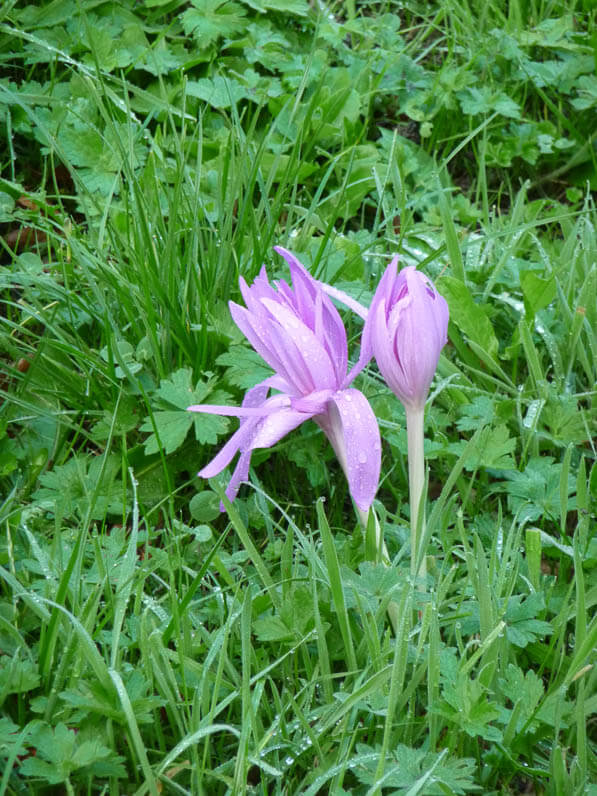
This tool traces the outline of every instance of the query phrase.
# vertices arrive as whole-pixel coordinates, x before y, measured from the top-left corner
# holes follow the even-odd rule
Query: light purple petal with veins
[[[328,353],[322,343],[308,326],[286,307],[264,299],[263,302],[283,329],[285,335],[294,345],[301,357],[303,364],[302,368],[310,374],[310,391],[316,389],[333,388],[338,386],[334,367]]]
[[[347,477],[351,494],[360,509],[368,509],[374,497],[379,477],[380,451],[379,432],[374,415],[365,397],[358,390],[344,389],[365,363],[358,365],[347,378],[347,344],[346,333],[339,314],[319,282],[313,279],[294,255],[279,246],[276,250],[287,260],[292,275],[292,288],[282,280],[271,286],[264,267],[251,287],[241,277],[240,286],[246,307],[230,302],[231,315],[255,350],[276,373],[247,392],[241,407],[202,404],[189,407],[190,411],[240,417],[240,427],[212,460],[198,474],[203,477],[210,477],[222,471],[238,452],[239,458],[226,492],[231,501],[236,496],[240,483],[248,478],[252,449],[272,446],[304,421],[313,417],[329,437]],[[268,398],[270,388],[281,392]]]
[[[381,443],[377,421],[369,403],[361,392],[352,388],[335,393],[332,397],[326,417],[317,416],[317,421],[329,437],[347,477],[350,492],[357,505],[365,512],[369,509],[377,491],[381,462]]]
[[[409,266],[396,273],[397,260],[395,257],[386,270],[374,296],[364,330],[362,347],[372,350],[382,374],[388,385],[406,407],[420,407],[424,406],[442,349],[446,342],[449,313],[446,301],[435,289],[431,281],[413,266]]]

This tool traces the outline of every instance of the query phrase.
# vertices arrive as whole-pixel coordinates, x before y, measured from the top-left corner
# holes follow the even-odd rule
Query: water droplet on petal
[[[367,462],[367,456],[365,452],[361,451],[358,455],[358,459],[359,463],[364,464]]]

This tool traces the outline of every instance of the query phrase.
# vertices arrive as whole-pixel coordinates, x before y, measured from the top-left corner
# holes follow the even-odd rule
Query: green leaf
[[[525,600],[522,594],[513,596],[509,599],[505,615],[506,627],[506,635],[511,643],[522,648],[537,640],[551,634],[553,630],[549,623],[535,618],[539,612],[544,610],[544,599],[541,592],[532,592]]]
[[[384,788],[398,788],[392,794],[421,793],[437,794],[444,793],[463,794],[481,790],[474,783],[475,761],[467,758],[448,757],[445,751],[437,753],[400,744],[384,759],[384,773],[383,780]],[[377,771],[381,747],[372,747],[361,743],[357,743],[353,772],[362,784],[372,786],[379,780]]]
[[[473,470],[483,467],[497,469],[510,469],[514,467],[515,463],[512,455],[516,447],[516,439],[510,437],[507,426],[501,425],[496,427],[487,427],[482,430],[476,445],[468,451],[464,466],[466,470]],[[468,444],[464,439],[455,443],[451,443],[447,446],[451,453],[460,456]]]
[[[280,642],[294,640],[293,630],[286,626],[282,619],[276,616],[272,616],[255,620],[252,625],[252,629],[258,639],[265,642],[269,641]]]
[[[555,276],[553,275],[546,279],[542,278],[532,271],[520,271],[520,280],[523,294],[526,313],[528,318],[533,318],[539,310],[546,308],[555,298],[557,290]]]
[[[249,389],[272,375],[273,371],[253,349],[243,345],[235,345],[230,347],[228,351],[217,357],[216,363],[226,368],[225,377],[227,382],[242,389]]]
[[[497,360],[498,342],[492,324],[484,308],[475,302],[467,285],[455,278],[444,275],[438,282],[438,288],[445,298],[449,306],[450,314],[450,322],[455,325],[493,359]]]
[[[186,91],[188,95],[200,99],[217,109],[223,109],[232,107],[240,100],[251,96],[250,94],[242,84],[235,80],[217,75],[213,78],[202,78],[197,81],[188,81]]]
[[[475,431],[478,427],[487,425],[493,420],[495,412],[494,403],[492,399],[486,395],[478,395],[471,402],[462,406],[461,411],[461,416],[456,423],[457,428],[461,431]]]
[[[517,723],[517,730],[521,730],[533,714],[544,694],[544,687],[541,678],[532,670],[522,671],[517,665],[509,664],[504,677],[497,681],[503,694],[515,706],[520,703],[520,710]],[[506,716],[505,723],[509,720],[512,711],[503,709]]]
[[[140,431],[151,432],[145,443],[145,454],[150,455],[157,453],[162,445],[167,455],[171,454],[182,445],[190,428],[194,426],[196,439],[201,444],[215,444],[220,436],[228,430],[229,422],[227,417],[187,412],[187,406],[204,403],[209,395],[210,403],[227,404],[230,400],[230,394],[220,390],[213,390],[215,382],[212,378],[207,381],[199,380],[194,388],[192,381],[192,371],[188,368],[182,368],[172,373],[168,378],[161,381],[152,402],[157,407],[152,416],[154,422],[148,415],[140,427]]]
[[[359,564],[359,575],[347,567],[342,567],[342,579],[347,608],[356,608],[359,604],[365,609],[375,615],[381,603],[386,599],[389,592],[395,590],[403,581],[403,576],[397,569],[368,561]]]
[[[193,417],[189,412],[175,411],[154,411],[153,420],[157,429],[157,437],[155,432],[150,434],[144,445],[146,455],[152,455],[158,452],[162,447],[167,455],[172,453],[182,445],[193,422]],[[140,431],[153,432],[154,426],[149,417],[140,427]]]
[[[48,502],[47,507],[53,509],[55,513],[70,517],[74,515],[81,517],[85,515],[93,498],[95,501],[91,517],[95,519],[103,519],[107,513],[122,514],[124,491],[122,481],[118,478],[121,462],[118,456],[110,456],[104,461],[101,457],[79,456],[71,457],[64,465],[58,465],[40,476],[40,488],[33,494],[36,500]]]
[[[490,724],[500,715],[497,705],[488,699],[487,691],[480,681],[471,679],[467,673],[458,670],[456,677],[444,678],[445,684],[442,693],[443,699],[436,710],[438,714],[451,721],[472,737],[480,736],[488,741],[499,742],[503,736],[500,730]]]
[[[51,784],[59,784],[68,779],[74,771],[85,768],[93,770],[94,765],[108,766],[111,776],[122,777],[126,776],[126,772],[121,764],[122,758],[95,738],[86,738],[84,733],[78,733],[60,722],[54,729],[41,721],[29,734],[28,743],[36,749],[36,757],[27,757],[19,768],[20,775],[38,777]]]
[[[181,16],[181,21],[186,35],[192,34],[203,50],[221,37],[228,37],[244,30],[246,26],[245,11],[239,4],[225,0],[192,0],[193,8],[185,11]]]
[[[219,506],[220,502],[218,496],[210,490],[205,490],[193,496],[189,504],[189,510],[192,517],[199,522],[204,523],[210,522],[216,519],[220,513]]]
[[[40,678],[37,665],[30,659],[17,654],[13,657],[6,655],[0,656],[0,705],[8,695],[28,692],[37,688],[40,682]]]
[[[307,16],[309,12],[309,6],[306,0],[242,0],[243,4],[258,12],[263,13],[269,10],[281,12],[285,14],[293,14],[299,16]]]
[[[492,91],[490,87],[485,85],[480,87],[476,86],[468,87],[463,91],[457,93],[458,98],[463,112],[468,115],[487,114],[496,111],[503,116],[516,119],[520,118],[520,108],[509,96],[502,92],[497,93]]]
[[[562,465],[549,456],[531,458],[522,473],[512,469],[503,473],[506,483],[496,484],[491,487],[493,492],[504,492],[508,494],[508,502],[511,512],[519,513],[519,522],[525,518],[531,521],[535,521],[544,516],[559,521],[560,515],[560,481]],[[567,487],[568,495],[573,495],[575,487],[574,480],[570,473]],[[568,502],[568,511],[576,509],[576,500],[573,496]]]

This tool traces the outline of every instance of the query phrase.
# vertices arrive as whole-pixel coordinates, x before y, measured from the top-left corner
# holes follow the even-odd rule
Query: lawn
[[[271,794],[272,796],[448,796],[455,793],[597,796],[597,5],[592,0],[6,0],[0,8],[0,794]],[[365,355],[379,292],[375,292],[393,256],[399,269],[415,266],[450,309],[447,342],[428,350],[429,316],[413,317],[414,374],[426,357],[433,380],[421,390],[419,419],[424,436],[424,463],[413,442],[412,409],[379,360]],[[299,388],[287,400],[305,415],[292,425],[281,380],[282,358],[300,347],[283,299],[292,281],[288,261],[274,247],[295,255],[318,340],[333,350],[326,368],[293,359],[293,379],[312,379],[320,391]],[[240,406],[247,395],[238,438],[251,426],[260,431],[237,495],[225,494],[234,466],[207,467],[240,428],[234,415],[187,411],[190,405]],[[247,321],[256,302],[268,316],[268,332],[256,341]],[[266,378],[278,413],[256,417]],[[342,411],[351,409],[340,438],[333,431]],[[270,422],[289,432],[266,433]]]

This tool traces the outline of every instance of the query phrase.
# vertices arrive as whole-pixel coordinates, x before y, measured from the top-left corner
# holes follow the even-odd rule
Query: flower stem
[[[406,409],[406,419],[408,450],[408,459],[411,529],[411,576],[415,579],[426,575],[426,565],[424,551],[420,549],[425,533],[424,505],[422,501],[425,482],[424,455],[424,406],[414,408],[410,407]],[[422,516],[418,517],[421,510]],[[420,565],[416,565],[420,559]]]

